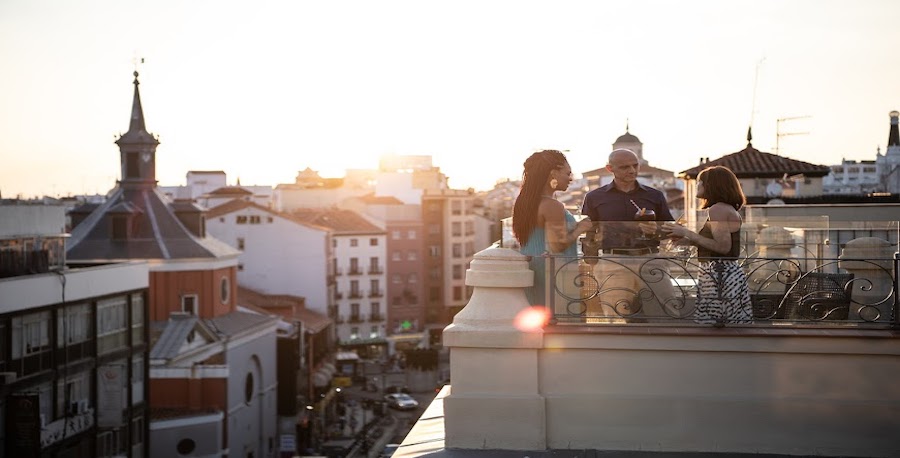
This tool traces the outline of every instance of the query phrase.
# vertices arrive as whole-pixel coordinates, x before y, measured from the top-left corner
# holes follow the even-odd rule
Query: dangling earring
[[[558,181],[556,178],[552,178],[549,183],[552,189],[556,190],[558,186]]]

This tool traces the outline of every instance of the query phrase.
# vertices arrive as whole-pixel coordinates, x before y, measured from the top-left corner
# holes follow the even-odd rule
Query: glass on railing
[[[574,244],[565,245],[565,232],[549,227],[534,232],[541,239],[529,240],[521,251],[530,257],[530,266],[536,273],[535,286],[527,291],[531,302],[549,307],[555,323],[646,323],[740,325],[887,325],[897,320],[895,307],[898,222],[860,222],[832,221],[824,216],[789,220],[770,218],[745,222],[735,232],[730,255],[716,256],[709,246],[698,251],[695,234],[686,238],[670,237],[659,222],[598,222]]]

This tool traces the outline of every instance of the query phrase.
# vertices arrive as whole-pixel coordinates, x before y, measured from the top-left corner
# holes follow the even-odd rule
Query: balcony
[[[352,291],[348,294],[348,298],[353,299],[359,299],[363,297],[363,293],[362,292],[357,290],[358,291]]]
[[[548,308],[531,309],[523,292],[535,279],[526,257],[506,248],[490,248],[475,255],[466,279],[476,292],[443,333],[444,346],[450,348],[453,387],[445,388],[404,441],[399,451],[406,456],[420,456],[446,448],[458,453],[489,449],[544,453],[548,450],[648,451],[682,453],[756,453],[837,456],[900,456],[900,446],[890,437],[900,426],[900,391],[888,388],[900,375],[900,341],[896,279],[900,263],[896,242],[864,237],[836,246],[807,232],[803,241],[780,244],[768,233],[746,245],[743,257],[736,262],[747,275],[752,307],[751,319],[697,323],[698,283],[706,267],[690,253],[619,256],[545,257],[546,282]],[[626,275],[633,286],[621,286]],[[501,369],[485,374],[485,366]]]
[[[368,274],[373,275],[379,275],[384,273],[384,271],[383,267],[379,266],[370,266],[368,270]]]
[[[348,321],[350,323],[360,323],[364,321],[361,315],[357,314],[351,314],[351,315]]]
[[[347,275],[354,276],[364,275],[363,274],[363,270],[357,267],[351,267],[348,271]]]
[[[333,275],[335,276],[339,276],[343,275],[343,269],[335,267],[333,270]]]
[[[343,293],[336,291],[335,290],[334,295],[335,300],[339,300],[343,298]]]
[[[371,313],[369,317],[369,322],[374,322],[372,323],[379,322],[383,322],[385,319],[384,315],[383,315],[379,313]]]
[[[369,298],[380,298],[384,296],[384,291],[379,289],[377,290],[371,290],[368,295]]]

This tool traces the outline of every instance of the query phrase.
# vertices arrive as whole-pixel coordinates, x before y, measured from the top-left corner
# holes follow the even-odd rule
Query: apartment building
[[[354,211],[335,209],[298,209],[291,213],[292,217],[310,224],[329,228],[332,232],[331,242],[334,253],[334,274],[336,281],[331,309],[328,314],[336,324],[336,333],[340,348],[346,350],[356,350],[360,356],[373,358],[387,355],[385,306],[386,302],[386,231]]]
[[[66,258],[65,210],[60,206],[32,205],[0,205],[0,380],[0,417],[7,428],[0,429],[0,449],[9,457],[148,457],[148,386],[147,382],[148,320],[148,266],[145,262],[131,261],[90,265],[68,264]]]

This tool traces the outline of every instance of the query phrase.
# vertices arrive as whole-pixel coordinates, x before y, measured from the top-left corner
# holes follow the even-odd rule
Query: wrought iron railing
[[[557,256],[545,254],[545,303],[551,312],[551,323],[588,323],[605,324],[640,323],[685,325],[702,324],[737,326],[796,325],[890,327],[898,326],[898,275],[900,256],[878,259],[860,259],[843,257],[762,257],[759,252],[731,261],[746,275],[749,296],[730,292],[724,282],[721,264],[698,260],[694,251],[684,250],[679,252],[641,256]],[[745,315],[727,313],[737,307],[751,312]],[[724,307],[724,312],[710,315],[709,308]]]

